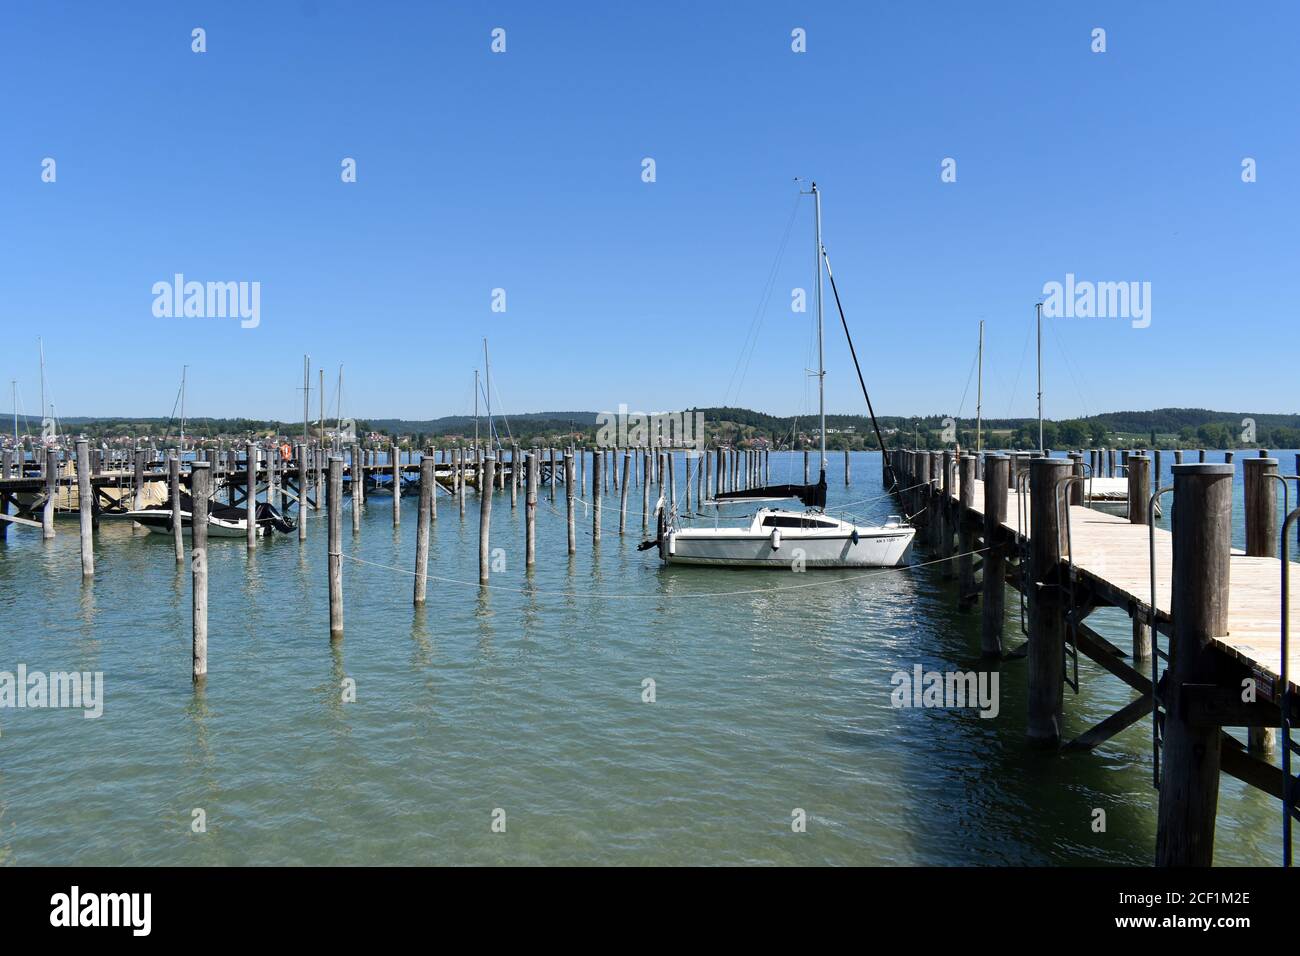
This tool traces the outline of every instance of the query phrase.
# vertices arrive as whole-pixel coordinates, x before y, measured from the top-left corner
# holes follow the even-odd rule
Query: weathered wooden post
[[[401,487],[402,477],[399,446],[394,442],[392,446],[393,519],[393,528],[400,527],[401,507]]]
[[[458,502],[460,517],[464,520],[466,508],[466,484],[465,470],[467,463],[467,454],[465,449],[457,449],[457,473],[459,477],[459,483],[457,487]],[[531,455],[533,467],[537,467],[537,453],[535,449]]]
[[[959,609],[965,611],[973,607],[978,597],[974,573],[974,553],[975,537],[971,529],[969,521],[964,518],[973,509],[975,478],[975,456],[968,454],[962,454],[958,463],[959,473],[959,511],[962,516],[958,523],[959,533],[958,583],[959,599]]]
[[[92,525],[96,491],[92,488],[90,453],[87,439],[82,438],[77,441],[77,472],[79,499],[80,532],[82,572],[84,578],[94,577],[93,529]]]
[[[168,456],[168,492],[171,511],[171,525],[173,534],[175,555],[177,564],[183,564],[185,560],[183,538],[183,521],[180,497],[180,465],[179,451]]]
[[[1074,481],[1069,486],[1068,500],[1071,505],[1082,505],[1084,496],[1084,481]],[[1085,478],[1085,472],[1082,453],[1072,452],[1068,456],[1072,464],[1071,473],[1077,478]]]
[[[305,542],[307,538],[306,523],[308,508],[308,471],[307,448],[306,444],[297,444],[296,449],[297,454],[298,474],[297,490],[298,496],[298,510],[297,519],[298,539],[300,543]]]
[[[518,475],[520,462],[519,453],[519,446],[516,444],[512,444],[510,462],[510,472],[511,494],[510,500],[512,512],[516,509],[519,484]]]
[[[942,554],[942,536],[944,528],[944,510],[947,502],[942,498],[942,454],[938,451],[932,451],[927,454],[930,480],[928,491],[931,503],[930,539],[932,550]]]
[[[134,483],[133,494],[133,509],[138,510],[143,508],[145,503],[144,494],[144,478],[147,450],[142,448],[137,448],[134,453],[134,468],[133,479]]]
[[[928,452],[916,452],[915,457],[916,477],[914,483],[918,486],[915,491],[917,501],[916,514],[922,526],[928,528],[931,523],[932,513],[928,510],[931,503],[931,491],[929,467],[930,459]]]
[[[1009,459],[1003,455],[987,455],[984,464],[984,491],[983,524],[986,549],[983,560],[981,651],[987,657],[1001,657],[1003,652],[1002,639],[1005,610],[1005,583],[1006,549],[1002,524],[1006,520],[1008,493]]]
[[[1128,482],[1127,489],[1129,521],[1133,524],[1147,526],[1150,512],[1150,498],[1152,491],[1150,460],[1144,455],[1130,455],[1128,459]],[[1135,660],[1148,660],[1152,653],[1152,629],[1135,611],[1132,622],[1133,656]]]
[[[574,455],[570,452],[566,452],[564,456],[567,528],[567,538],[568,554],[576,554],[575,492],[575,466]]]
[[[365,483],[366,479],[365,454],[355,443],[352,447],[351,470],[352,520],[352,529],[354,533],[359,533],[361,529],[361,520],[365,499]]]
[[[1278,459],[1265,457],[1245,457],[1243,461],[1245,508],[1245,548],[1247,556],[1277,558],[1279,546],[1277,492]],[[1257,753],[1266,753],[1272,750],[1276,741],[1276,731],[1273,727],[1249,726],[1248,731],[1248,750]]]
[[[46,495],[42,511],[42,540],[52,540],[55,536],[54,522],[55,504],[58,493],[58,481],[60,468],[57,449],[51,447],[46,449],[45,464],[45,485]]]
[[[1065,540],[1064,505],[1057,495],[1057,482],[1070,474],[1071,464],[1063,459],[1033,458],[1028,461],[1030,493],[1030,560],[1023,586],[1029,591],[1028,677],[1028,737],[1034,742],[1055,746],[1060,740],[1063,703],[1064,645],[1067,604],[1060,560],[1066,549]]]
[[[246,518],[246,541],[248,550],[255,550],[257,543],[257,521],[256,508],[257,486],[258,452],[257,447],[253,441],[249,440],[246,444],[245,476],[246,488],[245,514]]]
[[[941,456],[941,464],[940,499],[943,504],[938,517],[941,524],[939,532],[940,554],[944,560],[941,565],[943,578],[949,581],[953,576],[952,558],[954,550],[954,531],[960,524],[959,504],[953,502],[953,493],[957,491],[954,481],[953,467],[954,463],[952,449],[945,449]]]
[[[556,499],[556,486],[558,479],[556,449],[553,447],[549,449],[550,475],[550,485],[549,492],[550,500],[553,504]]]
[[[603,479],[603,463],[604,457],[599,449],[593,455],[593,480],[592,503],[593,525],[593,541],[598,542],[601,536],[602,491]]]
[[[525,512],[526,534],[526,569],[531,569],[535,563],[535,526],[537,503],[537,484],[539,468],[535,451],[531,451],[525,455],[526,483]]]
[[[1174,463],[1175,465],[1183,463],[1183,450],[1177,448],[1174,452]]]
[[[427,579],[430,528],[434,506],[434,498],[436,494],[435,461],[433,456],[423,455],[420,462],[420,481],[417,522],[415,579],[413,593],[413,602],[417,607],[426,603]],[[353,504],[355,510],[356,505],[355,498]]]
[[[207,553],[209,500],[211,493],[211,462],[192,462],[191,470],[192,527],[191,532],[192,606],[192,681],[197,684],[205,679],[208,667],[208,572]]]
[[[851,481],[850,466],[850,452],[847,444],[843,451],[844,459],[844,483],[846,487],[850,486]]]
[[[1174,505],[1171,526],[1173,539],[1170,660],[1161,694],[1166,710],[1155,863],[1160,866],[1208,866],[1212,864],[1219,779],[1221,730],[1209,722],[1193,722],[1183,690],[1186,685],[1217,684],[1220,673],[1209,641],[1226,633],[1229,594],[1233,468],[1226,464],[1199,463],[1174,466]]]
[[[648,534],[649,525],[650,493],[652,462],[652,457],[647,450],[643,456],[642,465],[643,472],[642,489],[642,535]]]
[[[627,513],[629,479],[631,467],[631,454],[626,449],[623,454],[622,480],[620,488],[620,509],[619,532],[620,537],[625,534]]]
[[[490,527],[496,460],[495,455],[484,455],[481,465],[483,491],[480,496],[479,561],[479,584],[488,584],[490,577]],[[556,480],[553,470],[552,481]]]
[[[343,634],[342,535],[342,478],[343,460],[341,456],[330,456],[328,462],[328,560],[330,640],[340,639]]]

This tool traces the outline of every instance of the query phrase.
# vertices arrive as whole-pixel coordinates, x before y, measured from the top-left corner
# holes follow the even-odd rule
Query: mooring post
[[[531,569],[535,563],[535,548],[536,544],[535,527],[537,504],[537,484],[539,467],[535,450],[525,454],[526,483],[525,508],[526,540],[526,569]]]
[[[1145,455],[1130,455],[1128,459],[1128,480],[1127,491],[1129,520],[1133,524],[1147,526],[1150,512],[1150,497],[1152,493],[1151,462]],[[1153,652],[1152,647],[1153,633],[1149,623],[1143,620],[1135,611],[1132,618],[1133,656],[1134,660],[1148,660]]]
[[[1063,697],[1065,620],[1068,608],[1060,561],[1066,551],[1064,511],[1065,506],[1058,496],[1058,481],[1070,474],[1072,465],[1063,459],[1033,458],[1028,461],[1030,492],[1030,564],[1022,584],[1029,592],[1028,679],[1028,735],[1033,742],[1056,746],[1060,741]]]
[[[208,576],[207,553],[209,500],[211,493],[211,462],[192,462],[191,467],[191,496],[192,502],[191,525],[192,615],[192,679],[195,684],[202,682],[206,676],[208,667]]]
[[[93,531],[93,519],[95,492],[92,487],[90,453],[87,439],[82,438],[77,441],[77,473],[79,501],[81,560],[83,577],[94,577]]]
[[[556,486],[558,477],[556,451],[554,447],[549,449],[550,474],[550,483],[549,496],[552,503],[556,500]]]
[[[649,522],[650,494],[652,459],[647,449],[642,458],[642,535],[648,534]]]
[[[1003,455],[987,455],[984,464],[983,538],[986,549],[983,558],[983,567],[981,635],[981,650],[984,656],[1001,658],[1003,652],[1002,639],[1005,614],[1005,587],[1006,549],[1002,524],[1006,520],[1008,493],[1009,459]]]
[[[1206,449],[1202,448],[1198,450],[1198,463],[1206,463]]]
[[[564,456],[567,531],[567,539],[568,553],[571,555],[576,553],[575,490],[574,484],[575,474],[575,464],[573,452],[566,452]]]
[[[1183,463],[1183,450],[1179,449],[1175,449],[1173,454],[1174,456],[1174,463],[1175,465]]]
[[[305,542],[307,538],[306,527],[306,519],[308,508],[308,471],[307,448],[306,443],[301,443],[296,446],[298,470],[298,481],[297,485],[298,499],[298,508],[297,521],[299,542]]]
[[[518,475],[520,461],[519,454],[519,446],[516,444],[512,444],[510,456],[510,472],[511,494],[510,500],[512,512],[516,509],[519,484]]]
[[[365,502],[365,486],[366,480],[365,453],[356,445],[352,445],[351,485],[353,514],[352,521],[352,526],[354,533],[359,533],[361,529],[361,521],[362,513]]]
[[[481,585],[488,583],[490,578],[490,525],[496,462],[495,455],[485,454],[481,464],[483,492],[480,497],[479,560],[479,580]],[[556,476],[553,470],[552,482]]]
[[[1186,685],[1217,684],[1222,676],[1210,644],[1212,638],[1226,634],[1230,579],[1232,468],[1226,464],[1199,463],[1174,466],[1174,505],[1171,526],[1173,539],[1170,659],[1161,695],[1166,709],[1155,862],[1160,866],[1208,866],[1212,865],[1220,767],[1220,728],[1207,722],[1193,722],[1187,710],[1183,689]]]
[[[147,450],[142,448],[137,448],[134,453],[134,470],[133,509],[138,510],[143,508],[145,503],[144,494],[144,478]]]
[[[922,451],[915,453],[916,475],[914,483],[918,486],[914,493],[917,497],[917,506],[915,510],[920,524],[928,529],[932,522],[933,515],[928,509],[931,503],[931,491],[929,467],[930,461],[928,453]]]
[[[400,524],[401,484],[402,479],[399,446],[394,442],[392,446],[393,519],[393,527],[397,528]]]
[[[258,455],[257,447],[253,441],[249,440],[246,444],[245,476],[246,488],[245,512],[246,518],[246,537],[247,549],[251,551],[256,549],[258,529],[256,511]]]
[[[945,526],[944,513],[948,502],[942,496],[942,454],[938,451],[932,451],[928,453],[929,463],[929,492],[931,503],[930,537],[932,549],[942,555],[943,551],[942,538]]]
[[[1071,505],[1083,505],[1084,484],[1081,480],[1070,483],[1068,499]],[[1071,473],[1077,478],[1085,478],[1085,472],[1082,454],[1078,452],[1071,452],[1068,456],[1072,464]]]
[[[342,479],[343,457],[331,455],[328,460],[328,563],[329,591],[329,619],[331,641],[343,637],[342,533]]]
[[[171,528],[173,533],[175,557],[177,565],[183,565],[185,559],[184,555],[183,532],[183,521],[180,497],[180,463],[178,451],[168,456],[168,494],[171,511]]]
[[[958,463],[959,474],[960,518],[958,523],[959,537],[958,577],[959,610],[966,611],[973,607],[978,597],[974,573],[974,555],[975,537],[966,516],[973,510],[975,478],[975,455],[962,454]]]
[[[1245,548],[1247,556],[1277,558],[1279,545],[1277,495],[1278,459],[1265,457],[1245,457],[1243,461],[1245,508]],[[1270,752],[1276,744],[1276,731],[1273,727],[1249,726],[1247,735],[1249,751],[1262,754]]]
[[[629,480],[631,467],[631,454],[626,449],[623,454],[622,479],[620,487],[620,509],[619,532],[620,537],[625,534],[627,513]]]
[[[432,456],[422,455],[420,463],[420,481],[417,522],[415,579],[413,593],[413,603],[417,606],[425,604],[427,591],[427,577],[430,529],[436,491],[435,482],[435,460]],[[353,505],[355,510],[356,504],[355,499]]]
[[[46,449],[45,464],[45,485],[46,495],[42,511],[42,540],[51,540],[55,537],[54,522],[55,504],[58,493],[58,481],[60,468],[57,449],[51,447]]]
[[[939,534],[941,556],[944,560],[941,565],[943,579],[950,580],[954,575],[952,560],[954,548],[954,530],[961,525],[959,509],[959,503],[953,501],[954,492],[958,490],[955,486],[953,469],[954,465],[954,457],[952,449],[945,449],[942,453],[941,467],[942,471],[940,494],[941,507],[938,517],[941,527]]]
[[[593,541],[598,542],[601,537],[601,518],[603,483],[603,464],[604,456],[598,448],[593,455],[592,511],[593,519]]]

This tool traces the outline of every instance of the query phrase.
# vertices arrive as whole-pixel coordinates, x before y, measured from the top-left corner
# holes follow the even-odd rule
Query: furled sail
[[[824,508],[826,503],[827,484],[825,472],[823,468],[817,484],[786,484],[765,486],[715,494],[713,499],[718,502],[742,502],[772,500],[799,499],[806,507]]]

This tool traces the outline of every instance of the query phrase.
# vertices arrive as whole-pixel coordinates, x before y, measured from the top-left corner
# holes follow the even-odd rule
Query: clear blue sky
[[[790,313],[790,288],[811,283],[811,208],[800,206],[764,312],[759,307],[803,175],[824,189],[824,235],[880,413],[957,413],[973,362],[979,318],[987,322],[985,415],[1033,414],[1033,306],[1047,280],[1150,281],[1151,327],[1104,319],[1055,319],[1045,336],[1048,416],[1173,405],[1295,412],[1300,185],[1295,3],[697,3],[616,4],[279,2],[275,3],[7,3],[0,13],[1,400],[16,377],[29,413],[40,405],[36,337],[44,335],[51,393],[61,415],[168,415],[184,364],[190,364],[189,414],[298,418],[303,352],[325,369],[331,397],[339,363],[345,364],[345,414],[423,418],[469,410],[484,335],[505,410],[668,409],[728,402],[786,414],[811,409],[809,319]],[[151,286],[179,271],[189,279],[261,282],[261,326],[243,330],[235,320],[154,318]],[[851,413],[863,407],[832,305],[827,317],[828,408]],[[358,183],[340,182],[342,158],[357,159]],[[1258,183],[1241,183],[1242,158],[1257,159]],[[193,27],[206,28],[208,53],[190,52]],[[489,51],[492,28],[506,29],[507,53]],[[807,53],[790,51],[792,28],[807,29]],[[41,183],[42,158],[57,160],[57,183]],[[944,157],[957,160],[957,183],[939,181]],[[492,288],[507,290],[507,313],[490,311]],[[1091,31],[1106,28],[1107,53],[1090,52]],[[657,183],[641,182],[642,157],[656,159]],[[757,314],[761,318],[749,363],[744,343]]]

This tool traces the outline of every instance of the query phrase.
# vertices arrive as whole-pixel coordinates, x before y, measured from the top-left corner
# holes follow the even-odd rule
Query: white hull
[[[155,511],[150,513],[134,512],[125,516],[133,519],[137,525],[152,533],[167,535],[173,535],[170,511]],[[208,529],[208,537],[246,538],[247,534],[247,525],[245,521],[234,522],[209,516]],[[182,531],[184,536],[190,536],[192,529],[192,518],[190,512],[182,512]],[[258,535],[262,535],[265,529],[259,526],[257,530]]]
[[[811,519],[801,513],[761,509],[750,528],[688,528],[665,531],[660,543],[661,558],[669,564],[783,568],[788,569],[796,565],[809,568],[892,567],[906,563],[915,533],[914,529],[900,523],[865,527],[823,516]],[[785,527],[774,529],[766,524],[774,519],[823,524],[827,527]]]

